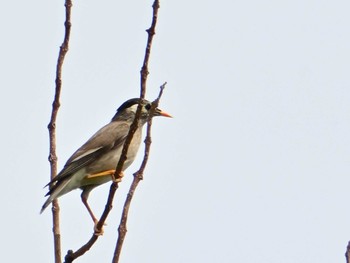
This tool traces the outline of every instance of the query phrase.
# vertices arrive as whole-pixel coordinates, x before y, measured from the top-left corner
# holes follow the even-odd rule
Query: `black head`
[[[148,119],[150,108],[151,110],[152,103],[147,100],[138,98],[132,98],[123,103],[117,110],[117,112],[113,118],[112,121],[129,119],[134,118],[139,103],[141,102],[142,109],[141,112],[141,118],[144,122]],[[160,116],[171,117],[170,115],[164,112],[157,108],[155,111],[153,116]]]
[[[151,105],[151,103],[150,102],[144,99],[137,98],[133,98],[131,99],[130,99],[123,103],[117,110],[117,114],[124,111],[125,110],[132,107],[134,105],[138,105],[141,100],[143,102],[141,103],[145,105],[148,104],[150,105],[149,108]]]

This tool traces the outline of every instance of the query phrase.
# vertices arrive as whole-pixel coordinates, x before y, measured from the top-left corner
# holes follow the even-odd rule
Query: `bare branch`
[[[152,22],[150,28],[145,31],[148,33],[148,37],[146,47],[144,59],[143,64],[141,70],[141,80],[140,78],[141,83],[140,84],[141,88],[140,97],[143,98],[145,97],[146,89],[147,77],[149,73],[148,69],[148,65],[151,49],[153,38],[155,34],[155,30],[158,16],[158,11],[160,6],[159,4],[159,0],[155,0],[152,6],[153,10]]]
[[[350,242],[349,240],[347,247],[345,255],[346,259],[346,263],[350,263]]]
[[[144,170],[147,164],[150,151],[151,142],[152,142],[151,138],[151,134],[152,118],[149,118],[147,128],[147,134],[145,140],[145,148],[144,157],[140,167],[138,171],[134,173],[134,178],[132,183],[129,189],[123,208],[123,212],[121,218],[120,224],[118,230],[118,238],[112,262],[114,263],[118,263],[125,238],[127,230],[127,225],[128,214],[131,202],[135,191],[140,181],[143,180],[143,176]],[[156,100],[152,102],[152,106],[150,116],[152,116],[159,103],[161,97],[166,84],[165,82],[160,88],[159,94]]]
[[[65,5],[66,18],[65,19],[65,34],[63,43],[60,47],[56,68],[55,91],[54,100],[52,106],[52,111],[50,121],[48,125],[49,135],[49,144],[50,142],[49,150],[50,174],[51,181],[57,174],[57,166],[56,143],[56,122],[59,106],[60,108],[60,98],[62,82],[61,75],[62,77],[62,68],[65,56],[68,50],[71,27],[71,10],[72,4],[71,0],[66,0]],[[59,206],[57,200],[52,201],[53,226],[54,246],[55,263],[61,263],[61,240],[59,218]]]
[[[159,7],[159,0],[155,0],[153,4],[153,15],[151,27],[147,31],[148,37],[143,65],[141,71],[141,85],[140,98],[145,98],[146,90],[146,84],[148,73],[148,64],[153,37],[155,33],[155,28],[157,20],[157,16]],[[123,166],[126,160],[127,156],[128,149],[134,134],[136,132],[141,113],[141,104],[139,104],[136,113],[135,118],[130,128],[127,136],[123,146],[122,153],[119,160],[115,171],[114,178],[118,179],[122,171]],[[118,187],[118,183],[115,179],[111,186],[105,209],[99,221],[96,226],[96,232],[101,231],[107,217],[112,208],[113,201],[115,193]],[[98,240],[98,235],[94,234],[87,243],[80,248],[75,252],[70,250],[65,257],[65,263],[69,263],[73,261],[88,251],[94,244]]]

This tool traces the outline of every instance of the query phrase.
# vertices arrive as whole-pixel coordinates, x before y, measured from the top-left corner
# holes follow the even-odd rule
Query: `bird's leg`
[[[93,174],[90,174],[86,176],[87,179],[96,178],[96,177],[112,175],[115,173],[115,170],[107,170],[105,171]]]
[[[121,182],[123,177],[124,177],[124,172],[123,174],[122,170],[116,178],[113,172],[112,176],[112,180],[117,183]]]
[[[108,175],[112,177],[112,181],[117,183],[121,182],[124,175],[124,173],[122,172],[120,172],[119,176],[115,177],[115,171],[117,170],[107,170],[99,173],[86,175],[88,176],[85,177],[88,179],[99,177],[102,176],[108,176]]]
[[[94,234],[97,235],[103,235],[104,231],[103,232],[103,228],[99,229],[97,229],[97,225],[99,221],[97,219],[92,211],[92,210],[89,205],[87,201],[87,196],[83,194],[81,195],[81,199],[84,205],[87,209],[94,223]]]

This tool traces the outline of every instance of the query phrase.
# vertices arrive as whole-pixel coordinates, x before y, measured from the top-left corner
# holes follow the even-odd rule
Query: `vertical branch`
[[[114,253],[112,263],[118,263],[125,238],[127,230],[126,226],[127,222],[130,205],[135,191],[139,183],[143,178],[144,171],[147,164],[150,151],[151,142],[152,142],[151,138],[151,134],[152,118],[149,118],[147,125],[147,134],[145,140],[145,146],[144,157],[141,165],[138,171],[134,173],[134,178],[132,183],[129,189],[123,208],[120,224],[118,230],[118,238]],[[160,92],[156,100],[152,104],[152,108],[150,114],[151,117],[158,106],[159,102],[166,84],[165,82],[160,88]]]
[[[71,10],[72,4],[71,0],[65,0],[65,11],[66,15],[65,20],[65,34],[63,43],[60,47],[57,63],[56,69],[55,90],[54,100],[52,106],[52,111],[50,121],[48,125],[49,135],[49,153],[50,171],[50,175],[51,181],[57,174],[57,166],[56,143],[56,122],[59,106],[60,108],[60,98],[62,82],[62,67],[65,56],[68,50],[69,40],[71,28]],[[59,206],[57,200],[52,201],[53,225],[54,247],[55,263],[61,263],[61,238],[60,234],[59,211]]]
[[[155,0],[152,6],[153,10],[152,22],[150,28],[145,31],[148,33],[148,37],[146,47],[144,59],[140,74],[141,74],[140,83],[141,88],[140,93],[140,97],[144,99],[146,92],[146,87],[147,77],[149,73],[148,69],[148,65],[151,49],[153,38],[155,34],[155,30],[158,16],[158,11],[160,6],[159,4],[159,0]]]
[[[110,190],[105,208],[100,219],[95,228],[95,232],[89,240],[84,245],[74,252],[70,249],[65,257],[65,263],[70,263],[87,252],[94,244],[100,236],[96,234],[101,231],[106,219],[112,208],[113,201],[115,193],[118,187],[118,183],[114,181],[111,185]],[[155,0],[152,6],[153,10],[152,22],[151,27],[147,30],[148,36],[146,47],[145,55],[141,71],[141,85],[140,98],[144,98],[146,93],[146,84],[148,73],[148,65],[153,37],[155,33],[155,28],[157,20],[159,5],[159,0]],[[121,172],[127,157],[128,149],[134,134],[136,132],[141,113],[141,106],[139,103],[135,116],[134,120],[130,127],[129,131],[124,143],[121,155],[115,170],[114,178],[118,178]],[[113,262],[117,262],[114,255]],[[127,231],[122,235],[124,240],[125,235]],[[120,252],[116,254],[119,257]],[[118,239],[118,243],[120,243],[119,238]],[[149,139],[149,145],[150,143],[150,137]],[[119,252],[121,247],[119,244],[120,247]]]
[[[120,224],[118,228],[118,238],[115,249],[112,262],[114,263],[118,263],[125,238],[127,230],[127,226],[126,226],[130,204],[134,193],[139,183],[143,177],[143,172],[147,163],[151,142],[151,132],[152,118],[150,118],[148,122],[147,129],[147,135],[145,141],[145,152],[143,161],[141,167],[138,172],[134,173],[134,179],[128,193],[124,206]],[[151,50],[154,35],[158,17],[159,4],[159,0],[155,0],[152,6],[153,10],[152,21],[150,28],[146,30],[148,37],[146,46],[144,59],[140,74],[140,97],[143,98],[145,97],[146,91],[147,78],[149,73],[148,66]],[[161,87],[161,91],[156,101],[156,106],[158,105],[160,97],[164,88],[165,84]],[[140,115],[141,109],[140,104],[136,112]],[[139,117],[137,117],[136,115],[133,126]],[[153,112],[155,108],[152,102]],[[151,111],[150,115],[151,117],[153,113]]]
[[[346,263],[350,263],[350,242],[349,240],[347,247],[345,255],[346,259]]]
[[[125,238],[127,230],[127,221],[129,209],[133,195],[139,183],[143,178],[143,172],[147,163],[150,149],[151,141],[151,134],[152,118],[148,119],[147,131],[147,135],[145,141],[145,149],[144,158],[141,167],[134,175],[134,179],[130,187],[126,200],[124,204],[123,211],[120,224],[118,228],[118,239],[116,245],[112,262],[114,263],[118,263]],[[140,97],[143,98],[145,97],[146,91],[147,78],[149,73],[148,66],[151,50],[154,35],[158,17],[159,4],[159,0],[155,0],[152,6],[153,10],[152,21],[150,28],[146,30],[148,37],[146,46],[144,59],[140,74]],[[154,103],[152,103],[153,108],[153,112],[149,113],[151,117],[157,105],[158,107],[159,100],[165,86],[165,83],[161,88],[160,93],[156,101],[156,105],[154,108]],[[140,106],[137,110],[141,110]]]

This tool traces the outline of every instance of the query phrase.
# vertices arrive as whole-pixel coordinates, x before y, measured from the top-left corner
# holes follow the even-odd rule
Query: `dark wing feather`
[[[83,145],[69,158],[61,172],[51,181],[47,184],[50,185],[55,182],[63,180],[76,172],[80,169],[90,164],[94,161],[117,145],[122,145],[128,133],[129,129],[129,125],[124,122],[111,122],[103,127],[98,131]]]

